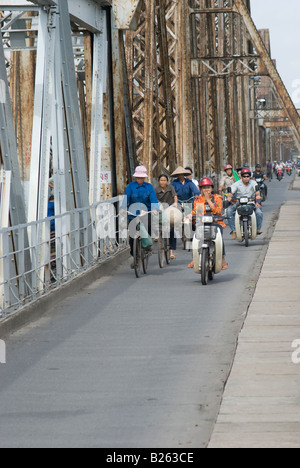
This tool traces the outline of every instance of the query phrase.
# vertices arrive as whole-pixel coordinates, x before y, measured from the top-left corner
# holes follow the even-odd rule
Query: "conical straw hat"
[[[171,174],[171,177],[175,177],[181,175],[191,175],[191,172],[187,170],[180,166],[180,167],[177,168],[173,174]]]

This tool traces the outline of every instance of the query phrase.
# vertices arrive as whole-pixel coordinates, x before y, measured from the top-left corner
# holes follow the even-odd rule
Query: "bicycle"
[[[144,212],[138,216],[135,214],[127,211],[128,215],[135,216],[135,219],[138,219],[136,227],[136,235],[134,239],[133,250],[134,267],[136,278],[140,278],[141,274],[142,267],[144,274],[148,273],[149,259],[152,254],[152,250],[150,250],[150,247],[144,248],[142,245],[142,241],[143,237],[141,233],[141,227],[143,226],[145,230],[145,226],[140,218],[153,212]]]
[[[160,268],[164,268],[165,262],[169,265],[171,260],[170,251],[170,239],[168,238],[164,238],[163,235],[162,213],[160,213],[159,235],[158,242],[158,256],[159,264]]]
[[[187,216],[192,212],[193,206],[191,209],[190,204],[194,201],[195,197],[191,197],[190,199],[186,201],[182,201],[180,200],[178,201],[181,207],[183,217],[182,226],[182,240],[183,250],[187,250],[187,243],[191,244],[192,238],[193,238],[192,231],[190,237],[187,237],[186,233],[187,229],[191,229],[191,225],[190,221]],[[189,226],[188,228],[186,227]]]

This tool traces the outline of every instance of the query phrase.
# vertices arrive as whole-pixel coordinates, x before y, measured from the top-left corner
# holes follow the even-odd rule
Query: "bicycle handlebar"
[[[138,214],[135,213],[135,214],[128,211],[126,211],[126,213],[132,216],[136,217],[140,217],[145,216],[145,215],[155,213],[152,211],[148,211],[146,212],[142,211],[142,213]],[[159,211],[158,212],[159,214]]]

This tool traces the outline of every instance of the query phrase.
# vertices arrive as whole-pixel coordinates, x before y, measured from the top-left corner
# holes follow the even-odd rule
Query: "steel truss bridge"
[[[1,177],[0,288],[3,316],[38,298],[111,255],[126,247],[126,241],[121,239],[116,196],[123,194],[137,164],[144,164],[154,179],[163,172],[171,173],[177,165],[188,165],[194,168],[196,176],[209,175],[217,178],[227,162],[237,167],[247,161],[250,165],[285,158],[300,150],[300,124],[299,115],[279,75],[271,57],[268,31],[257,31],[251,16],[250,0],[3,0],[0,7],[0,150],[2,173]],[[55,213],[55,237],[48,217],[49,183],[54,197]],[[105,222],[109,224],[110,235],[99,235],[99,227]]]

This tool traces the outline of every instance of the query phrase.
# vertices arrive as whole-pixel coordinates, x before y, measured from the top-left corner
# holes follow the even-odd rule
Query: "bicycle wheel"
[[[149,262],[150,253],[146,251],[142,248],[142,260],[143,270],[144,274],[147,274]]]
[[[135,273],[137,278],[140,278],[141,273],[142,257],[142,251],[141,240],[139,237],[134,239],[133,253],[134,257],[134,267]]]
[[[160,232],[158,243],[158,255],[160,269],[164,267],[165,259],[165,241],[162,237],[162,233]]]
[[[208,251],[207,249],[203,249],[202,253],[201,262],[201,277],[202,283],[205,287],[208,283],[209,269],[209,264]]]
[[[171,261],[170,248],[170,243],[169,239],[165,239],[164,242],[165,246],[164,251],[165,255],[166,263],[169,265]]]

